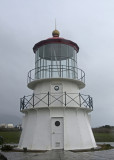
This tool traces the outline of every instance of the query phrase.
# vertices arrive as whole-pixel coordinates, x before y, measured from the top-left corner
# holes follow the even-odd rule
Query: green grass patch
[[[94,133],[94,135],[96,142],[114,142],[114,133]]]
[[[0,133],[0,137],[1,135],[4,139],[4,143],[11,143],[9,144],[14,143],[18,143],[19,141],[20,136],[21,132],[22,131],[7,131],[9,132],[4,131],[6,132],[2,131]]]
[[[0,131],[0,137],[1,135],[4,139],[4,143],[9,143],[9,144],[13,143],[17,143],[15,144],[19,143],[20,135],[21,135],[21,131]],[[93,131],[96,142],[114,142],[114,133],[98,133],[94,132]]]

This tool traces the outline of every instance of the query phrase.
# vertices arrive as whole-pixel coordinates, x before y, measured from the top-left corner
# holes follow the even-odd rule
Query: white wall
[[[47,109],[40,109],[36,110],[32,110],[28,111],[29,112],[25,114],[22,133],[20,140],[19,145],[18,147],[20,148],[27,147],[29,149],[36,150],[34,149],[41,150],[49,150],[51,145],[50,142],[50,119],[49,110]]]
[[[96,147],[96,145],[93,135],[88,118],[88,114],[87,114],[86,110],[78,109],[73,109],[69,108],[71,109],[66,108],[64,116],[64,148],[65,150],[76,149],[83,149],[92,148]]]

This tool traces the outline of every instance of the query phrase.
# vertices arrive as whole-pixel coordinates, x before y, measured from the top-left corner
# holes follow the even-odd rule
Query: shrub
[[[109,144],[103,144],[102,146],[101,144],[101,149],[104,150],[112,149],[113,147]]]
[[[2,145],[4,141],[4,139],[1,135],[0,137],[0,145]]]
[[[14,148],[12,146],[8,145],[3,145],[1,149],[3,151],[10,151]]]

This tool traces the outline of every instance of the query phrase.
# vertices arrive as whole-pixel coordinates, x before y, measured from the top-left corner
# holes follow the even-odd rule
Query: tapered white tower
[[[89,117],[88,113],[92,111],[93,107],[92,98],[87,95],[80,94],[80,89],[85,88],[85,73],[81,69],[77,68],[77,55],[79,48],[77,44],[69,40],[64,39],[59,37],[59,31],[55,30],[52,32],[53,37],[39,42],[32,48],[35,54],[35,69],[30,70],[28,74],[28,88],[33,89],[33,95],[29,96],[25,96],[21,98],[20,105],[20,111],[24,114],[22,128],[23,128],[18,148],[22,148],[26,147],[31,150],[43,150],[62,149],[67,150],[86,149],[95,148],[96,145],[89,121]]]

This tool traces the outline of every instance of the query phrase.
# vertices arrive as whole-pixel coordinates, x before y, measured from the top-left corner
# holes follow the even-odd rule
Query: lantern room
[[[52,78],[66,78],[77,79],[78,75],[77,66],[77,53],[79,50],[79,48],[77,44],[69,40],[63,39],[64,38],[59,38],[59,34],[54,34],[57,33],[57,30],[54,30],[52,34],[53,34],[53,37],[46,40],[41,41],[34,46],[33,49],[33,50],[35,54],[35,79]]]

